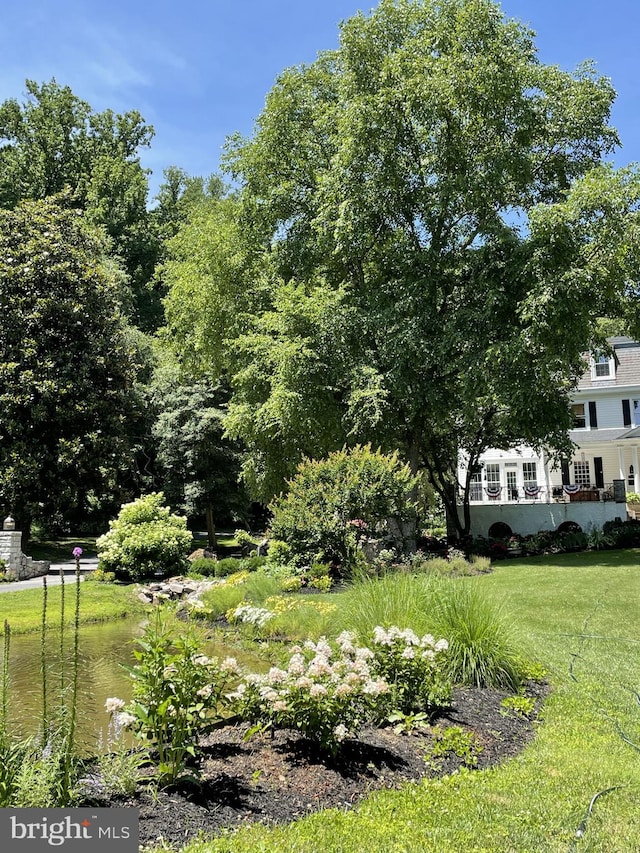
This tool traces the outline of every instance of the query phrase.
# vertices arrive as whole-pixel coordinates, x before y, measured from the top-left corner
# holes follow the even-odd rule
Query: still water
[[[139,617],[133,620],[121,620],[80,627],[79,643],[78,728],[78,747],[85,753],[94,753],[100,742],[106,742],[109,718],[104,707],[107,697],[118,697],[128,701],[131,696],[131,682],[124,666],[134,664],[135,639],[142,634],[144,624]],[[41,642],[39,634],[13,635],[10,641],[10,685],[8,715],[10,732],[20,736],[37,732],[40,724],[42,703]],[[59,633],[51,631],[47,634],[46,655],[46,674],[49,709],[54,710],[60,692],[61,658]],[[257,657],[242,656],[237,649],[220,643],[211,642],[206,645],[205,653],[222,658],[230,654],[250,669],[261,669],[265,666]],[[65,682],[70,685],[72,677],[72,631],[64,638]]]

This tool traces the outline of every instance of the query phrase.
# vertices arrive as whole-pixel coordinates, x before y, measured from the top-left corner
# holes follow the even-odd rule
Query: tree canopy
[[[24,199],[42,199],[65,192],[68,205],[83,209],[91,221],[102,226],[113,241],[112,250],[121,260],[128,274],[132,296],[131,313],[136,324],[147,330],[156,328],[159,323],[159,301],[147,287],[159,255],[160,240],[153,214],[147,210],[148,183],[146,171],[140,163],[140,151],[150,145],[154,131],[136,110],[118,114],[110,110],[96,112],[67,86],[62,86],[53,79],[42,84],[26,80],[26,97],[22,103],[14,98],[5,100],[0,106],[0,207],[11,209]]]
[[[227,427],[249,447],[246,473],[255,492],[265,499],[277,492],[303,455],[317,457],[346,443],[372,441],[387,449],[401,448],[414,470],[426,470],[462,535],[469,527],[468,511],[460,517],[455,505],[458,454],[466,453],[470,472],[485,448],[530,443],[568,452],[569,394],[582,368],[583,351],[601,344],[596,317],[619,313],[637,275],[636,220],[639,181],[635,172],[617,173],[603,164],[619,140],[608,120],[615,91],[587,62],[572,73],[539,62],[531,31],[504,15],[492,0],[383,0],[370,15],[359,14],[342,24],[339,49],[321,54],[313,64],[285,70],[269,94],[252,138],[231,140],[226,164],[240,187],[240,205],[232,231],[199,248],[224,270],[214,281],[191,267],[190,287],[198,304],[212,303],[212,310],[192,317],[189,327],[176,311],[169,318],[175,336],[186,335],[187,351],[200,357],[223,344],[234,386]],[[261,294],[240,335],[231,337],[218,319],[235,303],[218,289],[230,269],[241,270],[243,294]],[[263,248],[252,268],[239,262],[246,244]]]

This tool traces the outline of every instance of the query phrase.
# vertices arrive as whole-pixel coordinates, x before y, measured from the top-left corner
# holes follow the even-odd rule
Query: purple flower
[[[79,547],[75,547],[72,552],[74,558],[79,559],[83,553],[83,549]]]

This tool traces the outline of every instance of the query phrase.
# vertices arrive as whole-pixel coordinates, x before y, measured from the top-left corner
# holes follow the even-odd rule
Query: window
[[[537,487],[537,467],[535,462],[523,462],[523,479],[525,488],[533,488]]]
[[[571,406],[571,410],[573,418],[573,425],[575,429],[581,429],[586,427],[585,406],[583,402],[579,404],[575,404]]]
[[[634,466],[630,464],[628,475],[628,485],[629,489],[633,491],[635,488],[635,477]]]
[[[588,461],[574,461],[574,483],[581,486],[590,486],[590,470]]]
[[[482,501],[482,488],[481,473],[478,471],[472,474],[470,480],[470,484],[469,499],[472,501]]]
[[[604,355],[594,357],[592,361],[591,368],[591,376],[592,380],[599,380],[615,378],[615,363],[614,359]]]
[[[495,500],[499,498],[501,490],[500,479],[500,465],[497,463],[491,463],[486,465],[486,490],[489,498]]]

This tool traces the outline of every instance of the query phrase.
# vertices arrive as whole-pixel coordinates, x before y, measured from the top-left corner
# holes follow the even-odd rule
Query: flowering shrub
[[[158,608],[134,652],[137,662],[130,670],[133,681],[133,699],[129,706],[114,698],[108,700],[107,709],[112,715],[117,715],[117,724],[121,727],[132,728],[138,738],[153,745],[158,752],[158,776],[162,784],[172,784],[185,773],[188,765],[198,754],[198,736],[219,718],[220,706],[231,679],[238,677],[238,665],[234,658],[227,658],[221,662],[199,653],[197,639],[191,632],[176,636],[165,623],[162,611]]]
[[[407,714],[418,711],[430,714],[448,705],[451,699],[452,684],[445,674],[445,670],[448,642],[444,639],[437,640],[428,634],[420,638],[410,629],[401,630],[395,625],[386,630],[379,626],[374,629],[373,643],[374,671],[390,684],[389,702],[392,710]]]
[[[369,532],[383,533],[388,517],[402,521],[415,520],[417,513],[414,497],[416,480],[407,465],[403,465],[397,454],[385,455],[367,445],[341,450],[320,461],[305,460],[298,467],[296,475],[288,484],[288,492],[276,499],[270,507],[273,514],[271,533],[278,546],[270,545],[269,560],[281,559],[299,566],[319,561],[350,568],[356,557],[358,541]],[[281,547],[280,541],[285,542],[288,548]]]
[[[170,513],[169,507],[163,507],[164,496],[161,492],[146,495],[131,503],[123,505],[117,519],[110,522],[110,530],[97,540],[99,567],[105,571],[113,571],[117,577],[134,580],[139,580],[152,576],[157,572],[167,574],[184,570],[188,565],[185,556],[189,549],[192,538],[186,526],[186,518]]]
[[[368,648],[355,648],[351,635],[345,632],[337,639],[337,651],[323,637],[316,643],[308,641],[302,646],[294,646],[285,669],[274,667],[265,675],[248,675],[231,696],[237,710],[244,718],[257,723],[262,727],[291,728],[299,731],[333,753],[337,751],[344,738],[355,732],[360,722],[372,716],[378,699],[389,690],[388,682],[373,674],[370,666],[374,653]]]

